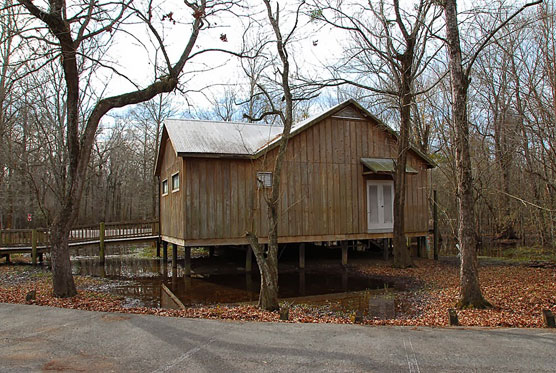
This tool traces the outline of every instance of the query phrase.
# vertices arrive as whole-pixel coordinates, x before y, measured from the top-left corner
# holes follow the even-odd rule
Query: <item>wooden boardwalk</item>
[[[70,234],[69,243],[70,248],[93,246],[98,246],[100,251],[99,256],[104,257],[104,247],[108,245],[147,242],[158,242],[159,238],[159,221],[150,221],[129,222],[109,223],[101,223],[97,225],[78,226],[71,230]],[[50,244],[49,239],[50,233],[48,229],[36,228],[38,229],[12,229],[0,230],[0,257],[6,256],[8,258],[10,254],[28,253],[32,254],[34,264],[37,256],[50,251]]]

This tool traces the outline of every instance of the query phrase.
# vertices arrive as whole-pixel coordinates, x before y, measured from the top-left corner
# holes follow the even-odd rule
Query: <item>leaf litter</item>
[[[38,305],[94,311],[157,315],[161,316],[268,322],[323,323],[382,325],[413,326],[448,326],[448,309],[453,308],[457,300],[459,268],[454,263],[438,262],[418,258],[415,268],[395,269],[382,262],[352,265],[349,269],[373,277],[385,278],[390,281],[403,283],[402,290],[395,292],[395,317],[390,319],[370,318],[358,319],[353,313],[336,311],[328,305],[295,304],[291,306],[289,321],[280,321],[279,312],[264,311],[253,305],[226,305],[194,306],[179,310],[135,306],[121,297],[106,292],[89,290],[95,285],[101,284],[106,280],[85,276],[75,276],[78,293],[74,298],[56,298],[52,296],[51,275],[48,271],[29,267],[22,270],[20,266],[0,265],[0,302],[9,303],[29,303]],[[457,310],[461,326],[498,327],[543,327],[542,310],[549,309],[556,314],[556,270],[552,268],[506,265],[487,265],[480,266],[479,273],[483,294],[495,307],[485,310]],[[26,302],[26,295],[32,290],[36,291],[36,299]]]

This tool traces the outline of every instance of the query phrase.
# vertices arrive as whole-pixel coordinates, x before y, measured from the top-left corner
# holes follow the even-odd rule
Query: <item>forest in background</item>
[[[469,105],[477,236],[487,245],[494,239],[515,239],[522,245],[535,245],[555,249],[556,195],[556,36],[554,1],[549,1],[522,14],[500,31],[478,57],[471,74]],[[13,30],[9,17],[3,17],[1,31],[4,42],[0,52],[3,63],[0,80],[0,225],[4,228],[24,228],[50,225],[52,209],[64,193],[63,176],[67,171],[67,151],[64,140],[65,95],[62,72],[55,65],[29,59],[25,65],[12,66],[9,62],[22,41],[9,37]],[[208,104],[200,108],[186,105],[180,98],[180,92],[159,96],[148,102],[120,112],[99,128],[90,161],[78,220],[79,224],[156,218],[158,183],[152,176],[162,121],[170,117],[221,120],[241,120],[246,112],[252,116],[269,109],[252,94],[255,86],[264,82],[257,72],[262,70],[255,60],[243,63],[237,77],[249,82],[206,92]],[[439,166],[432,171],[433,189],[438,190],[441,231],[446,246],[454,246],[457,229],[456,178],[453,129],[450,123],[451,85],[446,75],[447,63],[445,53],[439,51],[431,61],[412,89],[425,92],[416,96],[412,108],[411,139],[421,150],[431,154]],[[306,76],[299,84],[319,89],[318,94],[297,103],[295,117],[299,120],[352,97],[395,129],[399,119],[393,97],[344,84],[335,86]],[[324,67],[334,75],[344,74],[364,80],[370,78],[363,59],[355,59],[349,53],[362,42],[355,37],[346,46],[342,60]],[[486,11],[473,14],[475,23],[468,25],[468,33],[477,39],[495,20],[504,19],[513,9],[509,3],[493,2]],[[34,71],[43,68],[42,73],[30,74],[21,71]],[[29,213],[33,216],[33,222],[26,221]],[[92,67],[83,65],[84,74]],[[280,97],[275,97],[276,104],[280,106]]]

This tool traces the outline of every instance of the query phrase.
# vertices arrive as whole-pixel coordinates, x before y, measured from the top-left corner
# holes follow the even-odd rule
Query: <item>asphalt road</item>
[[[370,327],[349,325],[261,323],[232,322],[93,312],[24,305],[0,304],[0,372],[44,371],[48,370],[98,372],[179,372],[290,371],[377,372],[480,372],[489,371],[512,372],[556,372],[556,331],[545,329],[459,329],[390,327]]]

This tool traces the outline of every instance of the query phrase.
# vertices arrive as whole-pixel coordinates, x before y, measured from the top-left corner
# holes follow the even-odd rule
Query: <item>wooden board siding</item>
[[[311,236],[333,234],[338,235],[367,233],[365,176],[360,161],[362,157],[390,158],[396,156],[396,143],[391,134],[364,120],[332,117],[311,127],[290,140],[284,169],[287,174],[284,186],[288,186],[286,203],[282,203],[282,210],[286,209],[287,224],[280,224],[280,236]],[[420,172],[416,175],[408,173],[408,185],[406,209],[406,232],[426,232],[428,228],[427,171],[424,162],[411,152],[408,158],[409,164]]]
[[[290,140],[284,165],[281,188],[279,234],[283,242],[295,242],[295,237],[304,240],[309,237],[363,237],[367,234],[366,181],[360,161],[361,157],[391,158],[396,156],[396,143],[391,134],[366,120],[331,117],[312,126]],[[267,210],[263,191],[256,186],[256,171],[271,171],[277,148],[264,157],[254,160],[195,158],[186,158],[183,163],[188,175],[183,181],[185,204],[185,240],[192,243],[213,242],[245,243],[244,238],[245,231],[252,231],[264,238],[268,233]],[[406,231],[410,233],[427,232],[428,228],[427,170],[423,161],[411,152],[407,162],[420,173],[408,175],[408,187],[406,209]]]
[[[170,141],[167,138],[162,140],[167,142],[164,148],[162,164],[160,172],[160,184],[164,180],[168,180],[168,195],[162,196],[162,188],[160,188],[160,215],[161,235],[178,238],[183,238],[185,233],[184,226],[186,225],[184,211],[184,175],[185,171],[183,167],[183,158],[177,157]],[[180,183],[180,190],[172,193],[171,176],[179,171]]]
[[[245,232],[252,229],[253,223],[253,210],[255,206],[255,176],[251,160],[216,159],[202,158],[187,158],[183,161],[188,172],[184,185],[187,197],[185,213],[187,217],[185,240],[194,239],[237,238],[244,236]]]

